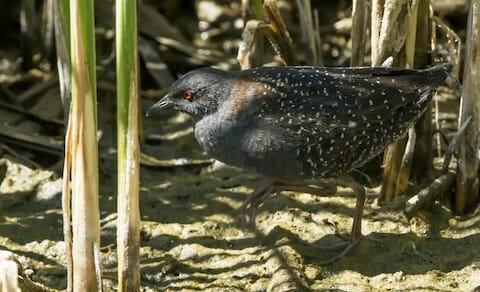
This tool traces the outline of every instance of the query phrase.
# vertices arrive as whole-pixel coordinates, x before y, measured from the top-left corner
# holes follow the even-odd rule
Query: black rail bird
[[[314,179],[333,179],[337,184],[350,187],[354,190],[357,200],[350,242],[345,250],[334,260],[346,253],[361,237],[361,220],[365,198],[364,187],[347,176],[350,171],[360,166],[381,152],[390,143],[404,135],[425,110],[436,89],[446,78],[452,66],[445,64],[424,70],[410,70],[386,68],[333,68],[311,67],[263,67],[237,72],[226,72],[209,68],[197,69],[184,75],[174,83],[168,94],[149,109],[146,115],[151,115],[160,110],[171,107],[192,116],[195,136],[203,150],[213,157],[227,164],[256,172],[270,179],[269,184],[253,192],[242,205],[243,213],[248,215],[251,223],[255,222],[256,208],[272,193],[285,190],[308,192],[323,195],[333,194],[337,189],[329,183],[325,188],[307,187],[308,183]]]

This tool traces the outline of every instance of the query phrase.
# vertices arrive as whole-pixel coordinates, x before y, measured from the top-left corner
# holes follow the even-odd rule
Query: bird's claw
[[[334,262],[340,259],[346,255],[350,250],[360,242],[360,238],[353,240],[352,238],[349,242],[345,242],[342,246],[346,246],[340,253],[333,257],[327,260],[323,261],[318,264],[322,265],[326,265]],[[340,247],[338,246],[334,247],[337,249]]]

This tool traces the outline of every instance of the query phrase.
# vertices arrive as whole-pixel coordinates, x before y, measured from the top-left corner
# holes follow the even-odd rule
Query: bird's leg
[[[356,198],[356,203],[354,213],[352,229],[351,234],[349,241],[344,244],[334,247],[335,248],[345,247],[343,251],[334,257],[328,260],[321,263],[322,264],[328,264],[337,260],[341,258],[347,254],[360,240],[363,236],[361,230],[361,223],[363,212],[364,205],[365,201],[365,190],[363,186],[355,181],[354,179],[348,176],[344,176],[336,180],[338,185],[351,188],[355,194]]]
[[[253,227],[255,225],[256,211],[259,205],[265,201],[269,196],[271,194],[283,191],[291,191],[296,192],[307,193],[324,196],[331,195],[336,193],[336,185],[329,182],[326,182],[321,188],[305,186],[281,183],[274,181],[270,182],[256,190],[249,195],[242,205],[241,208],[245,222]]]
[[[248,195],[247,199],[243,203],[241,207],[242,212],[244,221],[250,226],[254,226],[255,222],[256,213],[256,209],[272,192],[272,187],[276,182],[268,182],[268,183],[257,189]]]
[[[362,239],[361,224],[365,199],[365,191],[364,187],[349,176],[344,176],[337,179],[333,182],[329,181],[327,182],[319,188],[306,186],[280,183],[281,182],[272,181],[259,188],[250,194],[244,202],[241,207],[245,222],[253,226],[255,225],[256,209],[257,211],[258,206],[266,200],[270,194],[272,194],[283,191],[290,191],[313,194],[323,196],[335,194],[337,185],[351,188],[355,194],[356,198],[356,203],[355,207],[351,234],[345,243],[339,245],[321,248],[334,249],[344,248],[342,252],[330,259],[321,263],[322,264],[327,264],[336,261],[344,256]]]

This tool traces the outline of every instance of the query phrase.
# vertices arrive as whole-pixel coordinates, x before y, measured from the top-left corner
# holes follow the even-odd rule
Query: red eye
[[[192,91],[188,90],[184,92],[184,98],[189,101],[191,101],[189,102],[193,101],[193,95]]]

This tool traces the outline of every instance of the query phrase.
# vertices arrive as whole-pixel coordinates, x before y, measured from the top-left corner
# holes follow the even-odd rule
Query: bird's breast
[[[224,152],[228,151],[229,145],[227,140],[228,136],[232,135],[232,131],[233,123],[217,113],[205,116],[201,119],[195,122],[193,126],[194,128],[194,134],[199,144],[204,151],[213,156],[218,152]]]
[[[295,145],[297,141],[292,141],[288,132],[265,123],[240,123],[237,121],[223,120],[221,121],[215,120],[219,117],[207,117],[201,120],[196,123],[194,133],[202,149],[214,158],[227,164],[241,168],[261,174],[267,177],[281,181],[297,181],[304,178],[305,175],[301,173],[302,169],[295,150],[298,145]]]

